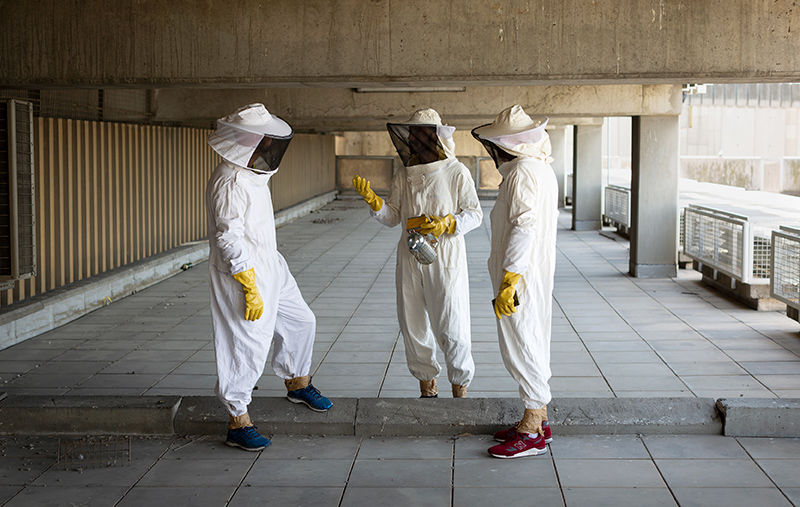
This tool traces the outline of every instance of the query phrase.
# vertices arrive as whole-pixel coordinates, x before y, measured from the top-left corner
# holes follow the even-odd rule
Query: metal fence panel
[[[771,296],[795,308],[800,310],[800,230],[784,228],[779,231],[772,231],[772,263]]]
[[[605,187],[605,196],[604,213],[605,217],[614,223],[619,226],[630,227],[630,216],[631,192],[629,188],[613,185],[609,185]]]

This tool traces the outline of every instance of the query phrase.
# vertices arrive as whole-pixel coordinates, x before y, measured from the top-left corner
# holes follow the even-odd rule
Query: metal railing
[[[753,226],[749,221],[748,217],[705,206],[691,205],[685,208],[683,229],[684,243],[684,254],[700,263],[725,274],[741,282],[749,284],[769,284],[771,260],[771,243],[767,232]]]
[[[800,311],[800,229],[782,226],[779,230],[773,230],[771,239],[772,255],[771,264],[772,268],[770,290],[772,297]]]
[[[630,228],[631,204],[631,190],[625,187],[614,185],[607,185],[604,190],[605,194],[604,205],[604,217],[618,227]]]

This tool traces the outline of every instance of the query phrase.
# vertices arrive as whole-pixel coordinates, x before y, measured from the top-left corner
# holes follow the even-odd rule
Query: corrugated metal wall
[[[208,130],[136,125],[38,117],[35,121],[35,168],[36,172],[38,276],[17,282],[14,289],[0,293],[0,305],[4,306],[168,250],[186,242],[204,238],[206,234],[203,193],[206,182],[218,159],[205,143]]]
[[[0,292],[0,308],[5,306],[168,250],[187,242],[204,239],[207,235],[204,205],[204,187],[219,158],[205,143],[209,130],[48,118],[35,118],[35,167],[36,175],[38,276],[15,283],[15,289]],[[334,189],[335,155],[333,136],[297,135],[286,155],[280,171],[273,179],[274,207],[278,210]]]

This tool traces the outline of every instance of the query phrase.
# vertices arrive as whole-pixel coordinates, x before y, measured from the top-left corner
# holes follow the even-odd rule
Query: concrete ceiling
[[[40,1],[0,0],[0,87],[198,87],[202,88],[263,87],[445,86],[570,84],[799,81],[800,57],[795,33],[800,25],[800,13],[795,0],[436,0],[240,0],[233,2],[182,0],[122,0]]]

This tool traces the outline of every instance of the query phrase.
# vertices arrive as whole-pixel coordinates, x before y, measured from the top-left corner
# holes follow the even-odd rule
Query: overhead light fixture
[[[361,87],[355,88],[355,91],[359,93],[399,93],[422,92],[465,92],[467,87],[398,87],[376,86],[374,87]]]

